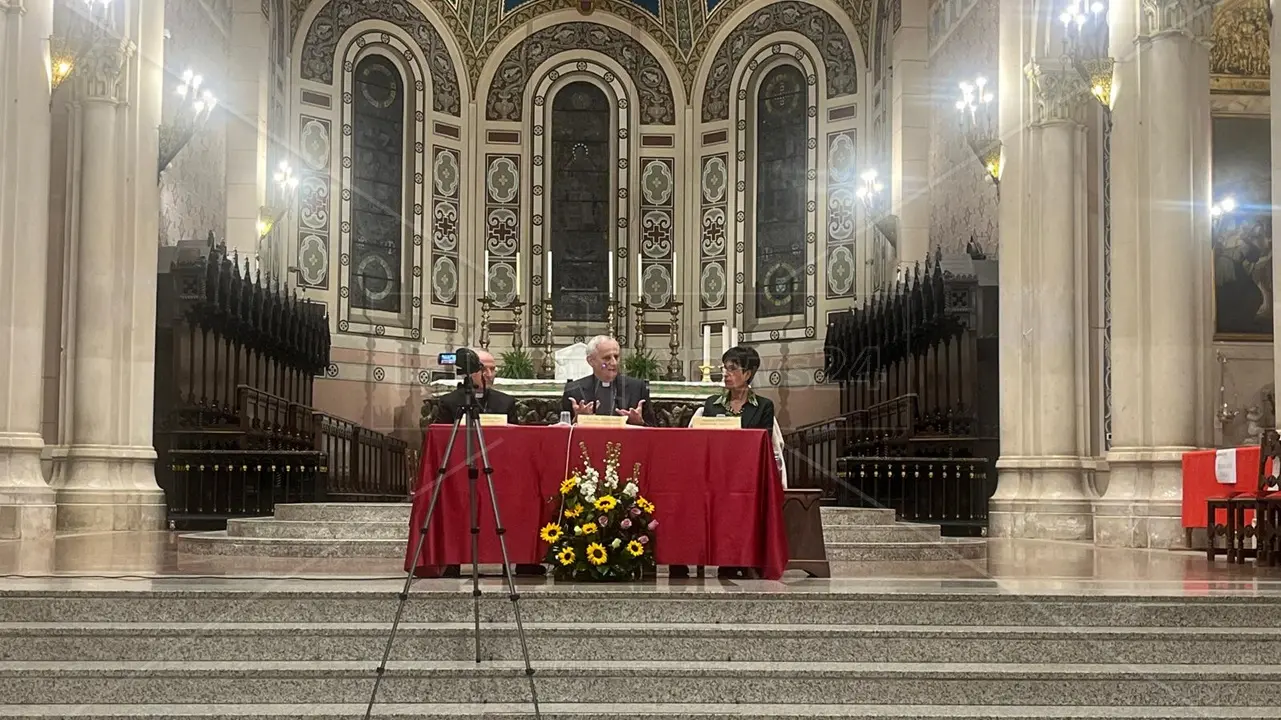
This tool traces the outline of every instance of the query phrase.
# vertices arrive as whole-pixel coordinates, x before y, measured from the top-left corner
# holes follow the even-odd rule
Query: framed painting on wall
[[[1213,119],[1212,192],[1214,201],[1212,240],[1214,296],[1215,338],[1223,340],[1271,340],[1273,319],[1270,119],[1266,117],[1217,117]]]

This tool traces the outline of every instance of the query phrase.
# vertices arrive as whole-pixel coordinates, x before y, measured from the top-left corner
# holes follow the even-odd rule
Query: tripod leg
[[[527,641],[523,626],[519,602],[520,597],[516,589],[514,574],[510,569],[510,561],[505,538],[505,530],[501,521],[493,478],[493,468],[491,464],[481,428],[477,422],[476,429],[478,446],[486,482],[490,495],[491,505],[504,568],[509,598],[512,604],[516,627],[536,720],[541,718],[540,707],[534,680],[535,672],[531,664]]]
[[[479,526],[478,475],[477,460],[474,443],[478,441],[478,435],[473,437],[474,433],[479,433],[479,414],[474,418],[469,418],[465,439],[469,497],[469,511],[471,554],[471,570],[474,628],[475,662],[479,664],[481,660],[480,629],[480,602],[481,592],[479,586]]]
[[[405,609],[416,570],[424,548],[431,520],[439,498],[445,475],[459,428],[459,421],[455,420],[441,462],[436,474],[436,483],[433,489],[427,512],[420,528],[418,538],[404,585],[398,596],[399,600],[388,639],[379,665],[376,669],[375,681],[365,715],[365,720],[370,720],[381,682],[384,676],[395,637]]]

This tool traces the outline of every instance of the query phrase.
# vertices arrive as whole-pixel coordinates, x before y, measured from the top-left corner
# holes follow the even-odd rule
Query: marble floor
[[[1221,558],[1211,565],[1200,552],[1098,548],[1084,543],[1025,540],[990,540],[987,561],[915,563],[834,563],[831,580],[815,580],[790,572],[781,582],[720,580],[712,577],[670,581],[663,577],[648,586],[668,587],[681,586],[733,589],[867,591],[946,589],[951,592],[1086,594],[1136,593],[1157,595],[1260,594],[1281,596],[1281,568],[1257,568],[1252,565],[1227,565]],[[405,577],[401,564],[393,559],[359,559],[253,558],[186,555],[177,552],[177,535],[171,532],[118,532],[66,535],[44,542],[0,541],[0,588],[31,587],[32,581],[56,579],[58,586],[73,587],[96,581],[183,580],[191,583],[273,579],[279,582],[329,580],[346,585],[361,583],[386,590]],[[458,580],[421,580],[415,585],[442,588],[460,586]],[[520,578],[522,586],[555,586],[548,579]],[[496,576],[485,582],[498,583]]]

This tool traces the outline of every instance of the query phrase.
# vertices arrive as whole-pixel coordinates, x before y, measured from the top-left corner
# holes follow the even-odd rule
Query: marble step
[[[850,542],[826,542],[827,558],[831,561],[880,561],[891,562],[914,561],[943,561],[966,560],[986,563],[987,554],[987,540],[979,538],[939,538],[935,540],[879,542],[872,541]]]
[[[1272,597],[1242,598],[1102,595],[989,594],[962,587],[955,592],[871,591],[811,589],[803,584],[788,592],[753,590],[751,584],[595,588],[537,583],[520,585],[520,608],[525,623],[779,624],[836,625],[853,622],[865,625],[1254,628],[1281,628],[1281,602]],[[50,588],[0,591],[0,617],[7,622],[74,623],[104,622],[311,623],[389,623],[396,610],[400,581],[316,581],[272,580],[270,592],[264,592],[260,582],[229,580],[219,587],[153,580],[143,589],[130,582],[103,583],[104,591],[71,590],[55,582]],[[465,580],[420,581],[412,590],[402,621],[412,623],[471,623],[470,582]],[[485,580],[479,609],[483,623],[511,623],[512,606],[500,581]]]
[[[1269,717],[1276,707],[1281,668],[1270,664],[1205,666],[1120,664],[1040,665],[964,663],[772,663],[609,661],[578,658],[560,662],[540,661],[536,667],[537,692],[542,702],[557,703],[604,697],[619,703],[757,703],[804,704],[818,697],[832,703],[929,704],[943,697],[964,705],[1060,705],[1185,706],[1208,705],[1256,706]],[[9,704],[146,703],[204,703],[233,698],[242,703],[359,703],[368,698],[375,674],[370,662],[143,662],[0,662],[0,696]],[[400,661],[392,663],[384,674],[379,698],[386,702],[468,703],[473,702],[523,703],[530,698],[524,667],[519,662],[467,662]]]
[[[858,508],[827,506],[822,506],[821,511],[822,521],[825,527],[836,525],[893,525],[896,521],[896,515],[894,509],[884,508]]]
[[[254,518],[250,519],[228,519],[226,537],[247,538],[393,540],[404,541],[408,533],[409,522],[354,521],[281,520],[276,518]]]
[[[343,538],[243,537],[230,536],[227,531],[188,533],[179,535],[177,544],[179,553],[194,555],[312,558],[404,558],[408,527],[404,525],[401,539]]]
[[[687,624],[683,625],[525,623],[531,656],[538,661],[589,657],[601,660],[772,662],[776,661],[926,663],[998,662],[1013,663],[1079,663],[1232,664],[1240,659],[1240,647],[1249,647],[1257,657],[1281,657],[1281,628],[1240,629],[1019,627]],[[378,661],[390,634],[390,622],[376,623],[145,623],[87,624],[0,623],[0,662],[46,662],[72,658],[83,661]],[[392,650],[392,659],[467,660],[475,657],[472,625],[465,623],[433,624],[402,623]],[[509,622],[482,626],[482,659],[515,661],[521,658],[515,626]]]
[[[540,707],[542,720],[764,720],[856,719],[885,720],[1169,720],[1260,718],[1259,707],[1188,707],[1080,706],[952,705],[752,704],[603,704],[543,702]],[[140,718],[211,720],[358,720],[365,716],[367,702],[346,704],[248,704],[146,705],[56,705],[0,706],[0,718],[19,720],[48,720],[59,718],[82,720],[133,720]],[[372,717],[409,718],[428,720],[463,717],[490,718],[505,720],[535,720],[530,703],[493,703],[459,704],[421,703],[388,704],[379,702],[373,709]]]
[[[883,525],[832,525],[825,523],[823,530],[825,542],[830,545],[836,543],[881,542],[939,542],[941,537],[941,528],[937,525],[899,523]]]
[[[401,503],[303,503],[277,504],[274,508],[274,517],[279,520],[298,521],[342,522],[395,522],[407,527],[409,521],[411,505],[406,502]]]

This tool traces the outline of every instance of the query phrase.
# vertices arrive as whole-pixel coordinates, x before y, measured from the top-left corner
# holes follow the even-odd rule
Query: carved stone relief
[[[1268,7],[1269,0],[1226,0],[1215,7],[1212,25],[1212,43],[1210,51],[1211,84],[1212,90],[1223,92],[1269,92],[1270,60],[1270,27]]]

